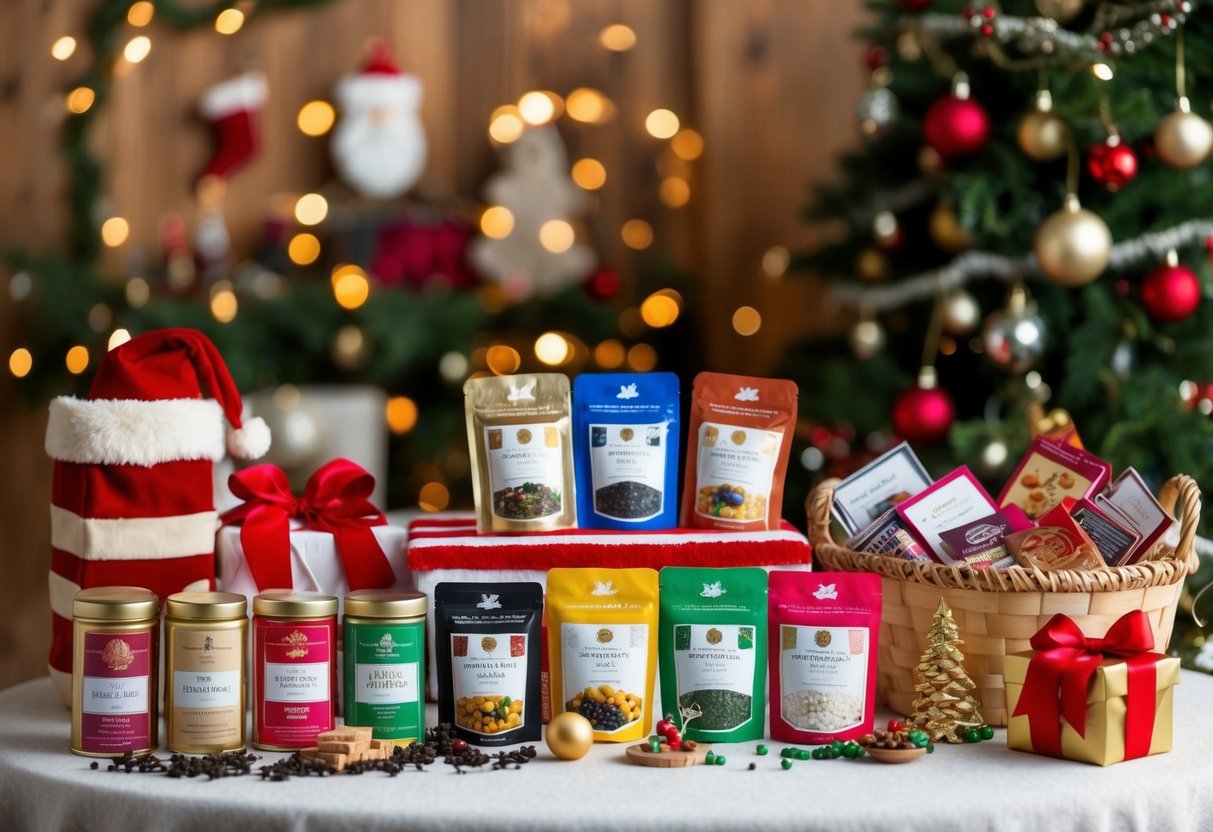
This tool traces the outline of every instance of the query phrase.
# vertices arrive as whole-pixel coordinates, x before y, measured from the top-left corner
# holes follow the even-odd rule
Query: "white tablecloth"
[[[119,774],[89,770],[89,760],[69,753],[70,721],[47,680],[32,681],[0,692],[0,830],[230,830],[456,830],[606,830],[628,832],[647,830],[865,830],[874,829],[972,832],[980,829],[1037,830],[1213,830],[1213,677],[1185,672],[1176,693],[1174,752],[1102,768],[1006,750],[1004,732],[980,745],[940,746],[935,753],[909,765],[883,765],[865,760],[798,761],[790,771],[781,771],[778,742],[764,758],[754,755],[754,744],[715,746],[728,756],[727,766],[661,770],[637,767],[623,761],[623,745],[598,744],[581,762],[556,761],[539,742],[540,757],[516,771],[474,771],[460,776],[439,762],[423,773],[408,771],[393,779],[380,773],[264,783],[256,776],[215,781],[176,779],[150,774]]]

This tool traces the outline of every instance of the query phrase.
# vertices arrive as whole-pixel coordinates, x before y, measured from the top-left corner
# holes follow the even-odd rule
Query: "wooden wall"
[[[760,271],[762,253],[777,243],[796,249],[813,241],[813,232],[798,220],[809,181],[833,175],[832,157],[855,139],[853,105],[863,91],[862,46],[849,36],[860,20],[860,5],[829,0],[336,0],[322,9],[270,13],[253,20],[233,38],[205,29],[183,34],[153,22],[151,56],[120,78],[92,137],[107,166],[107,193],[115,209],[132,223],[132,244],[155,246],[158,225],[167,212],[193,213],[190,182],[210,150],[210,132],[194,113],[202,90],[248,67],[263,68],[271,89],[262,120],[265,152],[231,182],[226,206],[237,247],[249,245],[271,206],[323,185],[331,175],[324,141],[305,138],[294,126],[295,113],[305,100],[329,97],[335,79],[358,64],[367,38],[386,35],[400,61],[425,84],[423,118],[432,150],[421,190],[437,199],[474,198],[496,162],[485,131],[490,112],[530,89],[547,88],[563,94],[581,85],[600,88],[619,108],[611,125],[567,131],[571,153],[601,158],[609,171],[595,223],[604,257],[627,273],[640,264],[619,242],[618,227],[632,216],[650,220],[658,234],[652,252],[667,252],[696,277],[697,289],[687,294],[707,338],[709,366],[758,373],[776,360],[784,343],[823,325],[813,316],[820,299],[812,281],[770,279]],[[92,0],[10,0],[0,5],[0,130],[6,159],[0,165],[0,243],[54,246],[63,231],[65,175],[55,147],[64,89],[86,61],[83,50],[64,65],[49,58],[49,45],[63,33],[81,38]],[[0,656],[0,687],[42,673],[50,633],[45,578],[48,563],[50,466],[41,449],[45,408],[24,406],[11,381],[0,375]],[[643,116],[656,107],[669,107],[704,135],[706,152],[691,168],[692,201],[682,210],[663,208],[657,197],[659,143],[643,132]],[[631,25],[639,39],[628,53],[609,53],[596,42],[600,28],[615,21]],[[743,339],[730,328],[731,311],[741,303],[756,306],[765,318],[759,335]],[[0,337],[19,314],[6,291],[0,293]]]

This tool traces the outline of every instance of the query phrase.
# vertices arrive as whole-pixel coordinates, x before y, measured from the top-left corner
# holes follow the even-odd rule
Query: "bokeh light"
[[[606,48],[612,51],[620,52],[629,50],[636,44],[637,37],[633,29],[623,24],[611,24],[602,29],[599,35],[600,43]]]
[[[320,193],[306,193],[296,201],[294,212],[297,220],[300,224],[307,226],[317,225],[324,221],[327,216],[329,208],[327,200]]]
[[[241,10],[234,8],[229,8],[220,12],[217,16],[214,24],[216,32],[222,35],[232,35],[238,32],[243,27],[245,20],[245,15]]]
[[[416,404],[411,398],[404,396],[396,396],[389,399],[386,405],[385,416],[388,427],[391,432],[398,435],[405,434],[414,428],[418,420],[418,409]]]
[[[621,236],[624,243],[629,247],[636,250],[642,250],[647,248],[653,243],[653,229],[649,223],[640,219],[632,219],[624,223],[621,229]]]
[[[291,261],[297,265],[304,266],[312,264],[319,258],[321,250],[320,242],[314,234],[304,232],[294,235],[288,245],[288,255]]]
[[[61,61],[66,61],[75,53],[77,46],[77,42],[75,38],[70,36],[64,36],[57,39],[51,46],[51,54],[54,59]]]
[[[677,115],[668,109],[660,108],[650,112],[645,120],[645,128],[650,135],[659,139],[667,139],[673,137],[679,130],[680,123]]]
[[[90,358],[88,348],[82,345],[75,345],[68,350],[65,359],[65,364],[68,371],[74,375],[78,375],[82,373],[87,369]]]
[[[482,214],[480,220],[481,232],[487,237],[494,239],[504,239],[512,232],[514,225],[514,218],[512,212],[504,206],[496,205],[487,208]]]
[[[338,305],[345,309],[350,310],[359,308],[368,300],[370,292],[370,283],[364,271],[356,265],[347,264],[336,267],[331,274],[331,282],[334,298]]]
[[[571,344],[564,336],[556,332],[545,332],[536,339],[534,346],[534,352],[537,358],[543,363],[550,366],[557,366],[564,363],[570,358],[573,351]]]
[[[102,225],[100,231],[103,243],[110,247],[119,247],[128,239],[130,229],[127,220],[119,216],[108,218]]]
[[[741,306],[734,311],[732,318],[732,326],[737,333],[744,336],[751,336],[758,332],[762,324],[762,319],[758,310],[751,306]]]
[[[422,486],[419,492],[418,505],[425,512],[439,512],[446,509],[450,501],[450,494],[446,486],[439,482],[431,481]]]
[[[495,375],[503,375],[513,373],[518,370],[521,365],[521,357],[517,350],[509,346],[497,344],[487,350],[485,358],[488,367]]]
[[[542,246],[551,253],[562,253],[566,251],[573,245],[575,238],[574,228],[565,220],[554,219],[544,222],[539,229],[539,239]]]
[[[9,369],[12,375],[17,378],[22,378],[28,375],[32,369],[33,363],[33,359],[32,354],[29,349],[23,347],[13,350],[9,357]]]
[[[637,372],[649,372],[656,368],[657,362],[657,354],[655,349],[650,345],[643,343],[639,343],[628,349],[627,362],[630,368]]]
[[[596,159],[587,157],[577,160],[572,167],[571,174],[574,181],[578,186],[586,190],[597,190],[605,184],[607,175],[604,165]]]
[[[300,109],[297,116],[297,125],[301,132],[310,137],[318,137],[324,135],[330,131],[335,121],[336,114],[332,104],[324,100],[313,100],[304,104]]]

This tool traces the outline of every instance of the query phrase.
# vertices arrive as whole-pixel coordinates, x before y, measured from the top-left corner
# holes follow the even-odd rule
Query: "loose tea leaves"
[[[692,736],[697,730],[724,731],[734,729],[754,717],[753,699],[751,695],[730,690],[712,689],[703,689],[684,693],[678,698],[681,708],[691,708],[698,706],[702,714],[690,727]]]
[[[629,374],[582,374],[575,379],[573,396],[574,416],[574,437],[578,482],[578,519],[582,527],[624,530],[673,528],[677,523],[677,471],[679,432],[679,387],[677,377],[669,373]]]

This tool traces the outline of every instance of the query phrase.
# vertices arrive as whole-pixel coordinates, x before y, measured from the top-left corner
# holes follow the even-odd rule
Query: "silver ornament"
[[[1035,308],[1027,303],[1026,291],[1018,285],[1012,291],[1006,308],[993,313],[987,318],[983,334],[984,351],[996,365],[1011,373],[1022,373],[1030,369],[1043,355],[1046,338],[1045,322],[1036,314]]]
[[[856,108],[856,115],[862,132],[865,137],[874,139],[884,135],[897,119],[899,108],[897,99],[893,92],[886,87],[879,86],[871,89],[861,98]]]
[[[866,360],[872,358],[884,347],[886,340],[886,335],[883,327],[876,320],[864,319],[855,324],[849,334],[849,342],[856,357],[861,360]]]
[[[969,293],[962,289],[955,289],[944,298],[942,312],[944,329],[948,334],[958,338],[971,334],[978,326],[981,319],[981,310],[975,298]]]
[[[1110,366],[1116,378],[1125,379],[1130,375],[1136,363],[1136,357],[1134,347],[1127,341],[1121,341],[1114,350],[1110,360]]]

